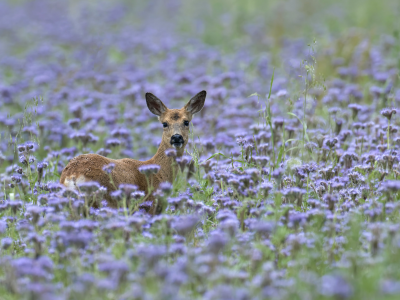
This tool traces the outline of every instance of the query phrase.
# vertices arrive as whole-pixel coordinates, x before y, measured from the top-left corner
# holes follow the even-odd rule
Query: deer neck
[[[173,157],[168,157],[165,153],[166,150],[172,148],[170,144],[164,143],[162,142],[159,147],[156,153],[151,160],[153,164],[158,164],[161,168],[157,175],[162,183],[164,181],[173,182],[177,174],[178,170],[178,165]],[[177,157],[181,157],[184,152],[184,145],[181,149],[177,149]]]

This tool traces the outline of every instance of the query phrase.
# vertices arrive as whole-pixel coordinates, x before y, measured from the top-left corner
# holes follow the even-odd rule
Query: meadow
[[[393,0],[338,0],[236,1],[232,0],[92,1],[11,0],[0,2],[0,239],[0,299],[210,299],[397,299],[400,295],[400,76],[400,2]],[[162,214],[152,216],[146,212],[143,193],[132,186],[122,186],[115,196],[121,203],[120,209],[110,208],[102,198],[105,190],[94,184],[85,184],[78,193],[59,185],[60,174],[70,159],[82,153],[96,153],[112,158],[150,159],[157,150],[163,130],[162,125],[146,107],[145,92],[152,92],[170,108],[180,108],[201,89],[208,91],[205,106],[190,124],[191,138],[185,155],[176,161],[180,168],[176,181],[155,191],[158,201],[164,204]],[[99,209],[87,206],[93,198],[100,203]]]

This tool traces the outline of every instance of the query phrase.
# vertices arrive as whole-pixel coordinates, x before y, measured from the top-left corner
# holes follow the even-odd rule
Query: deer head
[[[148,108],[153,114],[157,115],[164,129],[162,139],[162,143],[168,147],[174,147],[177,151],[177,155],[182,155],[185,147],[187,144],[189,136],[189,125],[194,114],[200,111],[204,106],[206,95],[206,91],[202,91],[197,94],[181,109],[168,109],[163,102],[151,93],[146,93],[146,100]]]

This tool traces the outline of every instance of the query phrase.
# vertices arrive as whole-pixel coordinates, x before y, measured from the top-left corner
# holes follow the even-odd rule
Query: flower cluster
[[[214,31],[222,30],[226,34],[238,28],[247,35],[228,53],[201,40],[175,32],[176,28],[196,28],[196,33],[207,30],[206,18],[194,19],[189,27],[174,20],[180,1],[164,0],[165,14],[149,11],[151,5],[135,5],[135,15],[130,14],[128,1],[101,1],[101,5],[44,0],[1,3],[0,90],[0,290],[5,299],[376,299],[396,299],[400,294],[400,121],[396,109],[400,102],[398,39],[385,35],[377,42],[354,33],[343,40],[331,37],[324,48],[314,52],[303,39],[280,39],[276,51],[270,51],[273,41],[266,37],[265,28],[256,17],[243,26],[231,26],[230,10],[218,17],[219,27],[203,35],[213,42]],[[182,107],[192,95],[203,89],[208,91],[205,106],[191,121],[191,133],[185,155],[179,156],[174,148],[164,150],[163,157],[175,165],[176,181],[159,183],[150,199],[138,186],[113,182],[117,189],[109,194],[119,208],[111,208],[105,198],[107,190],[97,182],[76,182],[76,189],[68,189],[59,183],[61,171],[73,157],[86,153],[95,153],[115,159],[130,158],[146,161],[156,153],[163,131],[162,126],[147,109],[144,92],[157,94],[168,107]],[[138,169],[150,186],[161,169],[159,165],[144,164]],[[105,177],[120,171],[113,162],[102,167]],[[316,62],[322,62],[317,70],[329,70],[322,81],[315,67]],[[155,203],[163,205],[162,210],[149,214]],[[246,44],[248,40],[257,41],[255,46]]]

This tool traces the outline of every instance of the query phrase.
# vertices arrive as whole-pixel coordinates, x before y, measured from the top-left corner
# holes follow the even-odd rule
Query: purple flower
[[[95,192],[100,189],[101,185],[97,182],[93,181],[89,182],[85,182],[78,184],[78,187],[80,191],[88,195]]]
[[[130,184],[120,184],[118,188],[118,189],[122,191],[126,197],[129,197],[130,194],[138,190],[138,186]]]
[[[115,190],[110,193],[111,198],[115,200],[120,201],[124,199],[125,195],[123,191],[119,190]]]
[[[86,248],[91,241],[93,237],[92,233],[85,231],[81,231],[83,232],[68,233],[70,234],[65,235],[64,240],[65,245],[70,245],[75,247],[79,249],[83,249]]]
[[[85,146],[89,143],[93,143],[93,144],[97,142],[99,138],[91,133],[85,132],[78,132],[70,134],[70,138],[71,138],[77,141],[81,141],[84,146]]]
[[[125,275],[129,270],[129,268],[128,264],[124,261],[111,261],[107,262],[101,263],[98,265],[98,269],[100,272],[104,272],[110,275],[115,273],[119,276]]]
[[[0,232],[1,234],[5,232],[7,229],[7,223],[4,221],[0,220]]]
[[[139,200],[143,198],[145,196],[145,192],[141,191],[134,191],[136,192],[132,192],[130,196],[131,198],[135,200]]]
[[[400,180],[388,180],[384,182],[383,182],[380,187],[379,190],[386,193],[391,193],[398,192],[400,189]]]
[[[145,212],[149,212],[153,205],[153,202],[151,201],[146,201],[142,202],[139,206],[139,209],[144,211]],[[132,197],[135,199],[137,199],[134,196]],[[139,192],[134,192],[136,193],[140,192],[138,191]],[[143,191],[142,193],[144,194]]]
[[[274,223],[269,221],[256,221],[250,225],[250,229],[253,230],[259,234],[263,236],[267,237],[272,233],[275,231],[275,227],[276,227]]]
[[[125,139],[129,137],[130,135],[130,133],[128,129],[124,128],[120,128],[118,129],[114,129],[111,133],[112,136],[115,137],[121,137]]]
[[[148,165],[142,165],[138,168],[140,173],[141,173],[147,176],[158,173],[159,169],[160,171],[160,166],[155,164],[150,164]]]
[[[33,224],[37,224],[41,215],[45,210],[43,207],[37,206],[28,206],[26,209],[28,213],[32,216],[32,222]]]
[[[302,198],[303,196],[306,192],[306,190],[297,187],[293,187],[293,188],[286,189],[282,191],[282,194],[285,195],[286,199],[290,202],[288,203],[297,203],[298,207],[302,205]]]
[[[400,282],[398,281],[386,279],[381,281],[380,286],[382,293],[388,295],[399,295],[400,293]]]
[[[165,150],[165,153],[167,157],[177,158],[176,157],[177,153],[175,149],[173,148],[167,148],[169,149]]]
[[[334,139],[326,139],[325,142],[326,146],[330,148],[331,150],[334,146],[335,148],[336,143],[338,142],[337,138],[332,138]]]
[[[16,183],[21,183],[22,178],[19,176],[11,176],[11,180]]]
[[[272,172],[272,177],[279,181],[280,181],[284,173],[284,169],[280,168],[276,169]]]
[[[25,155],[21,155],[20,157],[19,155],[19,162],[22,164],[26,166],[28,164],[28,160],[26,159]]]
[[[97,152],[97,154],[107,157],[108,155],[112,153],[113,152],[109,149],[100,148]],[[111,164],[112,163],[108,164],[111,165]]]
[[[268,197],[269,193],[273,188],[273,184],[271,183],[265,182],[260,185],[260,189],[264,194],[265,197]]]
[[[381,115],[388,119],[389,120],[391,120],[392,116],[392,115],[397,113],[397,110],[393,108],[392,109],[386,108],[381,111]]]
[[[173,187],[171,183],[167,182],[163,182],[159,184],[159,188],[163,193],[168,194],[171,192]]]
[[[108,174],[111,174],[115,167],[115,164],[114,163],[110,163],[102,167],[103,171],[104,171]]]
[[[13,239],[8,237],[4,238],[1,241],[1,246],[3,250],[7,250],[12,244],[13,243]]]
[[[106,148],[113,148],[121,145],[121,141],[117,139],[110,139],[108,140],[107,140],[105,144],[106,144]]]
[[[319,291],[322,295],[330,297],[335,297],[339,299],[346,299],[350,298],[353,294],[354,290],[352,286],[349,282],[345,280],[345,278],[340,275],[333,274],[333,275],[329,274],[322,277],[320,282]]]
[[[226,245],[229,241],[229,240],[226,234],[220,231],[215,231],[211,232],[207,242],[207,247],[212,253],[216,254],[220,252]]]
[[[52,192],[58,192],[65,189],[65,188],[66,187],[58,182],[50,182],[47,184],[47,188]]]
[[[172,227],[178,234],[183,236],[191,232],[199,221],[198,217],[194,215],[189,215],[191,216],[187,216],[178,218],[173,222]]]
[[[68,121],[68,125],[72,128],[77,129],[79,126],[81,122],[82,121],[78,118],[73,118],[75,119],[71,119]]]
[[[176,160],[180,166],[181,170],[183,171],[185,167],[186,166],[190,164],[192,160],[192,157],[188,155],[183,155],[182,157],[178,157]]]

